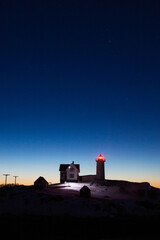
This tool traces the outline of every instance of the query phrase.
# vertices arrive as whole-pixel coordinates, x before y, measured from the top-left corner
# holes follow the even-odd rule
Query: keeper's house
[[[60,164],[59,170],[60,172],[60,183],[64,183],[65,181],[72,182],[78,182],[79,178],[80,166],[79,164],[74,164],[74,162],[70,163],[72,164]]]

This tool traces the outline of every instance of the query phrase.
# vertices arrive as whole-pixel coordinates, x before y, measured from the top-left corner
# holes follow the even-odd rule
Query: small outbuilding
[[[88,187],[84,185],[80,190],[80,197],[84,197],[89,198],[91,197],[91,191]]]
[[[48,187],[48,183],[45,179],[45,177],[44,179],[41,175],[34,183],[34,186],[40,188],[44,188]]]

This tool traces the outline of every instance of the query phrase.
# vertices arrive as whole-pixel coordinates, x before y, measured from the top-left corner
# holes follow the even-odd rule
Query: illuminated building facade
[[[70,163],[72,164],[60,164],[59,170],[60,172],[60,183],[64,183],[65,181],[70,182],[78,182],[79,178],[80,166],[79,164],[74,164],[74,162]]]

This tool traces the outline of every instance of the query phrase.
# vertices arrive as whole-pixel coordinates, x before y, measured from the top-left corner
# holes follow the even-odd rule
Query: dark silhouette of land
[[[1,235],[7,238],[11,237],[17,239],[47,239],[79,239],[120,240],[155,239],[159,234],[160,210],[160,189],[152,187],[147,183],[133,183],[125,181],[117,181],[107,180],[103,182],[92,182],[88,186],[91,190],[91,197],[80,197],[80,191],[77,189],[82,185],[69,183],[65,187],[63,183],[50,186],[46,188],[38,188],[34,186],[18,186],[8,185],[0,188],[0,223]],[[108,197],[105,196],[108,191]]]
[[[159,227],[160,217],[158,216],[147,217],[147,216],[140,217],[134,216],[120,216],[114,219],[108,218],[79,218],[68,216],[55,217],[23,215],[23,216],[4,215],[0,217],[1,228],[1,232],[2,236],[14,236],[15,238],[28,239],[67,239],[111,239],[125,240],[136,239],[156,239],[157,236],[159,236]]]

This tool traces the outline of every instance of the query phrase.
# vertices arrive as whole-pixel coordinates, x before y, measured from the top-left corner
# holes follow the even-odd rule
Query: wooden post
[[[7,177],[11,174],[3,174],[4,177],[5,175],[5,185],[7,185]]]
[[[13,176],[15,179],[15,186],[16,184],[16,180],[18,176]]]

